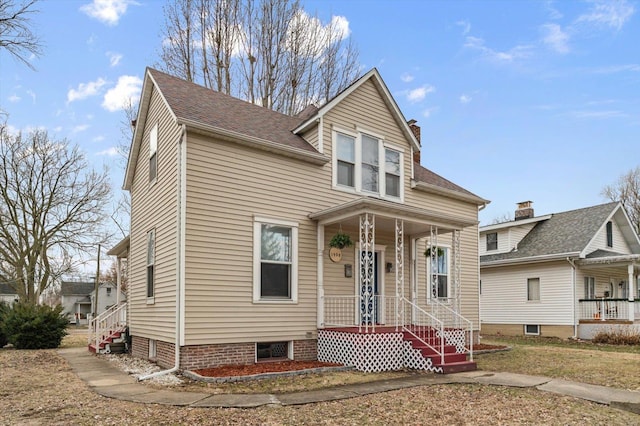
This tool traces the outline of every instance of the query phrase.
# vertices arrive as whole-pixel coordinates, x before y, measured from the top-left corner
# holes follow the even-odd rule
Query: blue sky
[[[343,17],[360,52],[363,71],[377,67],[407,119],[415,118],[422,129],[422,164],[493,203],[480,213],[482,224],[514,211],[517,201],[532,200],[537,215],[584,207],[607,201],[600,195],[601,189],[640,163],[640,4],[635,1],[569,1],[316,1],[304,1],[305,9],[326,23],[335,15]],[[110,165],[116,189],[121,186],[123,173],[114,149],[122,141],[121,128],[124,115],[120,109],[124,98],[138,99],[144,68],[158,63],[164,0],[50,0],[39,4],[40,13],[33,17],[35,30],[45,42],[42,58],[33,60],[36,72],[0,52],[0,109],[9,113],[9,124],[15,129],[45,128],[56,138],[65,138],[81,146],[95,166]]]

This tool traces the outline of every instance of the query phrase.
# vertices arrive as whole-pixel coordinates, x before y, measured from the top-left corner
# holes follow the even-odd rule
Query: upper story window
[[[498,248],[498,236],[497,232],[492,232],[494,233],[487,233],[486,236],[486,250],[488,251],[493,250],[497,250]]]
[[[157,177],[157,145],[158,129],[156,124],[151,130],[150,135],[149,150],[150,154],[149,159],[149,181],[154,182]]]
[[[384,198],[403,199],[403,189],[402,185],[403,177],[403,152],[401,148],[390,145],[381,138],[363,133],[351,134],[347,132],[334,131],[334,171],[333,175],[334,187],[361,193],[373,194]]]
[[[613,247],[613,226],[611,221],[608,221],[606,225],[606,241],[607,247]]]

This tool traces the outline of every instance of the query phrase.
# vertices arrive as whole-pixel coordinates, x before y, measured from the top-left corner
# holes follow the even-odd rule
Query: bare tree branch
[[[31,55],[38,57],[42,52],[42,44],[40,38],[31,30],[31,24],[30,15],[39,12],[32,8],[39,0],[30,0],[17,3],[13,0],[0,0],[0,49],[4,49],[17,60],[23,63],[32,69],[35,69],[29,59]]]
[[[640,166],[637,167],[620,176],[617,181],[613,184],[605,186],[601,192],[602,195],[612,201],[617,201],[622,203],[635,229],[636,234],[640,235]]]

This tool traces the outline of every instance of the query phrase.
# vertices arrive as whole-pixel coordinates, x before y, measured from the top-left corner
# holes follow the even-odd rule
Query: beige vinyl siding
[[[177,213],[176,209],[177,161],[176,148],[180,133],[158,92],[154,91],[151,97],[149,109],[145,124],[139,158],[131,188],[132,201],[131,216],[131,228],[136,231],[131,234],[131,246],[129,258],[130,281],[129,292],[129,309],[131,333],[143,337],[167,341],[174,340],[175,322],[176,248],[176,237]],[[147,234],[153,228],[156,233],[155,280],[155,304],[147,305],[146,284]],[[158,141],[157,180],[152,185],[149,181],[149,133],[155,124],[158,124]]]
[[[505,253],[511,251],[531,230],[536,224],[534,223],[518,226],[514,226],[503,229],[487,231],[482,232],[480,237],[479,256],[485,255]],[[498,235],[498,246],[497,250],[486,251],[486,234],[496,232]]]
[[[482,283],[481,310],[482,323],[501,324],[529,324],[552,325],[566,325],[573,324],[572,307],[573,302],[572,277],[572,268],[567,261],[532,265],[512,266],[497,268],[483,268],[481,275]],[[540,278],[540,301],[527,301],[527,278]]]
[[[613,247],[607,247],[606,228],[606,224],[599,230],[594,238],[587,247],[585,251],[587,254],[599,249],[610,251],[623,254],[631,254],[631,250],[616,220],[612,220],[613,242]]]
[[[319,146],[319,137],[318,126],[315,126],[303,134],[302,137],[315,148],[320,151]]]

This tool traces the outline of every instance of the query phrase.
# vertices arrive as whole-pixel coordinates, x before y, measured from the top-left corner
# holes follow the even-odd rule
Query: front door
[[[360,318],[361,324],[369,324],[380,323],[381,315],[381,306],[379,282],[379,263],[380,252],[360,251],[360,266],[359,270],[360,288]]]

